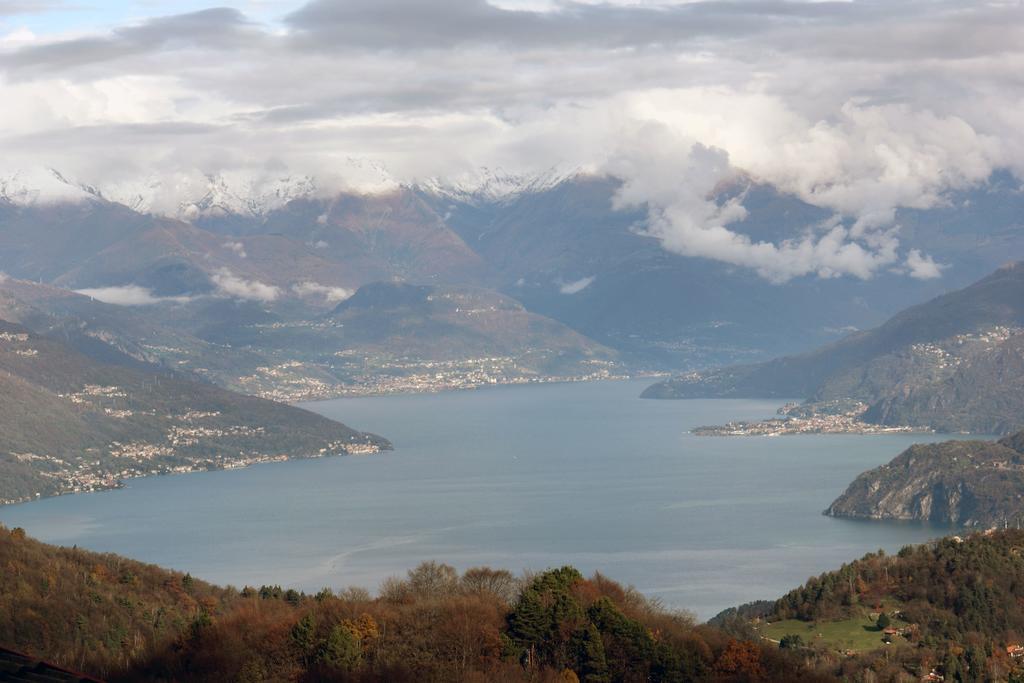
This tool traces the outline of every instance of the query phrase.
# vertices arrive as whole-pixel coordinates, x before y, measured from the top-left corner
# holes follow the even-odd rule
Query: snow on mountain
[[[164,178],[156,176],[110,184],[102,187],[102,194],[105,199],[123,204],[137,211],[191,219],[203,215],[222,215],[229,214],[260,217],[295,199],[311,196],[318,188],[312,177],[284,174],[279,176],[241,172],[227,172],[216,174],[181,174]]]
[[[577,167],[565,168],[553,167],[541,173],[529,174],[509,172],[499,168],[483,167],[476,171],[453,178],[430,178],[417,183],[415,187],[426,192],[471,205],[494,203],[507,203],[523,195],[548,190],[583,173],[583,169]]]
[[[250,217],[262,217],[294,200],[326,194],[328,187],[361,194],[377,194],[392,191],[402,186],[382,165],[369,160],[352,158],[345,161],[323,178],[281,171],[277,172],[239,170],[208,174],[197,171],[147,176],[92,185],[76,181],[55,169],[43,167],[0,173],[0,200],[19,205],[104,200],[125,205],[135,211],[192,220],[201,216],[236,215]],[[509,202],[522,195],[549,189],[581,173],[580,169],[553,168],[538,174],[523,174],[487,167],[453,178],[432,178],[407,186],[464,203],[477,204]]]
[[[105,199],[123,204],[137,211],[169,216],[185,220],[192,220],[200,216],[237,215],[251,217],[262,217],[296,199],[328,195],[342,190],[365,194],[377,194],[394,190],[400,186],[383,165],[368,159],[347,158],[321,177],[295,173],[288,170],[268,171],[264,169],[224,171],[212,174],[192,171],[152,176],[103,184],[100,191]]]
[[[294,200],[313,195],[317,189],[315,180],[308,176],[255,177],[244,173],[234,172],[209,177],[207,192],[191,202],[182,202],[181,213],[185,218],[200,215],[234,214],[260,217]]]
[[[0,173],[0,200],[20,206],[26,206],[100,199],[100,192],[92,186],[78,183],[54,169],[45,167],[22,169],[6,173]]]

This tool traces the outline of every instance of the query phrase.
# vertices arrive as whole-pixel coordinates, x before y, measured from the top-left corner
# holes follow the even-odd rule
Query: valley
[[[1024,683],[1024,80],[1024,1],[732,0],[140,0],[105,2],[0,0],[0,683]]]

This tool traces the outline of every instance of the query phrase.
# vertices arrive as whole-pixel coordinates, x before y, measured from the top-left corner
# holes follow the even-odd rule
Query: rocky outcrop
[[[887,464],[861,474],[824,513],[831,516],[866,519],[911,520],[985,528],[996,526],[1024,524],[1024,453],[1021,449],[1024,437],[1022,433],[998,442],[959,441],[913,446]]]

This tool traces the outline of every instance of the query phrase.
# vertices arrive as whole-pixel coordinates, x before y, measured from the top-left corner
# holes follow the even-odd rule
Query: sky
[[[621,178],[616,205],[648,208],[646,230],[672,252],[742,265],[777,283],[796,277],[871,277],[884,270],[921,278],[940,277],[942,264],[900,245],[898,209],[942,206],[955,191],[980,185],[998,168],[1024,178],[1024,4],[1016,1],[878,0],[839,2],[799,0],[574,1],[566,0],[345,0],[209,2],[0,0],[0,142],[4,150],[0,173],[28,166],[49,166],[113,195],[146,192],[154,209],[171,211],[208,176],[219,174],[258,189],[292,176],[313,176],[321,191],[382,191],[430,179],[473,185],[495,168],[513,174],[588,172]],[[834,214],[819,226],[796,226],[783,242],[757,242],[730,227],[746,214],[742,195],[724,205],[711,199],[715,189],[740,177],[772,184]]]

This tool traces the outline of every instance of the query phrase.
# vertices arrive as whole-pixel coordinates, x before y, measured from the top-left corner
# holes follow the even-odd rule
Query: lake
[[[943,530],[915,524],[859,522],[827,518],[820,514],[860,471],[886,462],[912,443],[949,438],[929,435],[819,435],[772,437],[695,437],[687,432],[695,426],[771,416],[782,401],[736,400],[653,401],[637,398],[648,380],[516,386],[440,394],[344,399],[303,406],[393,440],[396,451],[374,456],[291,461],[238,470],[130,480],[126,489],[54,498],[0,509],[0,521],[47,542],[113,552],[184,571],[218,584],[275,584],[307,590],[354,585],[375,589],[382,579],[434,558],[462,569],[483,564],[520,571],[572,564],[588,574],[596,570],[706,619],[725,607],[756,599],[773,599],[812,576],[879,548],[890,551],[943,534]]]

